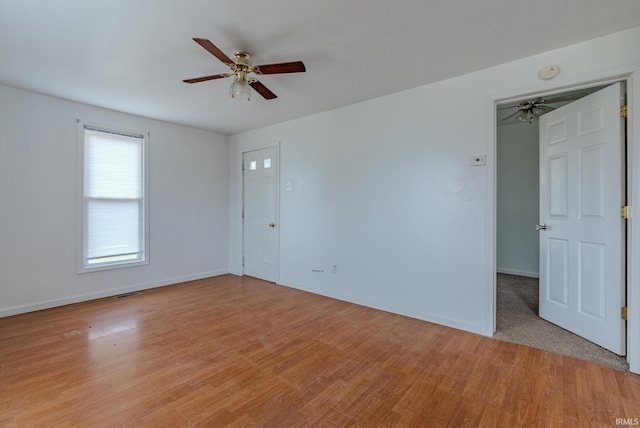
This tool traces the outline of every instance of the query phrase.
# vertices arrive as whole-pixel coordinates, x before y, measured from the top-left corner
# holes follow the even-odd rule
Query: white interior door
[[[271,147],[243,153],[243,237],[243,254],[244,274],[273,282],[276,282],[277,259],[277,147]]]
[[[540,223],[537,227],[540,231],[540,316],[601,346],[621,355],[626,354],[626,324],[621,318],[621,308],[625,302],[625,226],[620,214],[624,199],[624,129],[620,111],[623,87],[617,83],[544,115],[540,119]]]

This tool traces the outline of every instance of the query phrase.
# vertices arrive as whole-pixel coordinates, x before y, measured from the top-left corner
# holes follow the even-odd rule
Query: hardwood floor
[[[401,427],[616,426],[616,418],[640,418],[640,377],[560,355],[282,287],[251,278],[228,275],[145,291],[138,295],[119,299],[109,298],[0,319],[0,427],[205,426],[339,427],[344,426]]]

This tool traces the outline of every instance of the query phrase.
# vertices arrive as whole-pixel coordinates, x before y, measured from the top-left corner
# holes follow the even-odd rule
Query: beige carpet
[[[504,274],[498,274],[497,287],[497,330],[494,337],[509,341],[523,344],[593,362],[605,366],[625,371],[629,369],[626,358],[617,355],[601,347],[538,317],[538,279]]]

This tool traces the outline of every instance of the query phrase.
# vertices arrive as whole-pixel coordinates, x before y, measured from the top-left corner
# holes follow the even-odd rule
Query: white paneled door
[[[243,153],[243,254],[244,274],[272,282],[276,282],[277,259],[277,147],[270,147],[262,149]]]
[[[624,203],[624,129],[620,111],[623,89],[619,82],[546,114],[540,118],[540,224],[536,226],[540,233],[540,316],[545,319],[620,355],[626,354],[626,323],[621,317],[621,308],[625,302],[625,225],[621,215],[621,207]]]

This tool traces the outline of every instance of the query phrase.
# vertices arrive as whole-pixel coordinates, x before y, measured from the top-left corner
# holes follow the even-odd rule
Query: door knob
[[[270,229],[271,228],[275,228],[275,224],[273,222],[269,224]]]
[[[544,224],[538,224],[535,226],[536,230],[536,231],[545,230],[547,229],[547,226]]]

